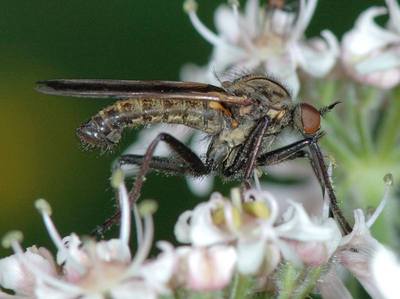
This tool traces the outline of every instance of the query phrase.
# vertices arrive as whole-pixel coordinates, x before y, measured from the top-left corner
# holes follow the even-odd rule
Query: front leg
[[[348,234],[352,231],[352,227],[348,223],[339,207],[325,163],[320,149],[318,143],[318,139],[322,137],[324,133],[320,133],[314,136],[306,138],[288,145],[266,153],[257,158],[257,162],[259,166],[273,165],[288,160],[290,160],[301,157],[307,157],[309,160],[315,174],[320,183],[320,184],[324,194],[325,189],[327,190],[330,201],[330,211],[339,224],[344,234]],[[310,153],[304,150],[305,147],[309,147]]]

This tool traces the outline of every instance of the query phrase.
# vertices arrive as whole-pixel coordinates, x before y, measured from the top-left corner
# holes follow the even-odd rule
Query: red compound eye
[[[316,133],[320,128],[320,124],[321,116],[320,111],[313,106],[309,104],[305,103],[301,103],[296,106],[294,113],[294,121],[295,125],[303,134],[308,135],[312,135]]]
[[[311,105],[306,103],[302,103],[301,106],[301,121],[303,129],[304,134],[315,134],[320,128],[320,123],[321,117],[320,113],[316,108]]]

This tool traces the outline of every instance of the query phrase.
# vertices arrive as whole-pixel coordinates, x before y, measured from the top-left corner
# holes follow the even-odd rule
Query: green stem
[[[389,102],[386,113],[386,116],[384,117],[383,124],[379,131],[378,138],[378,146],[379,152],[382,157],[387,156],[394,148],[396,144],[399,134],[400,109],[400,88],[397,88],[393,93],[393,95]]]
[[[245,276],[238,273],[235,276],[231,289],[231,290],[229,298],[232,299],[241,299],[246,298],[247,294],[249,294],[249,290],[251,289],[252,281],[252,280],[249,276]]]
[[[362,153],[368,155],[372,153],[374,148],[372,140],[371,128],[371,111],[373,103],[377,101],[378,91],[374,88],[370,88],[365,91],[366,95],[359,102],[360,108],[359,106],[359,111],[355,111],[356,123],[358,131],[360,137],[361,149]]]
[[[295,290],[299,274],[298,270],[290,263],[288,262],[281,267],[280,280],[280,284],[279,293],[277,299],[288,299],[292,298],[294,290]]]
[[[303,282],[297,289],[294,294],[293,299],[300,299],[307,298],[314,288],[321,274],[321,267],[316,267],[314,268],[309,268],[307,272],[306,276]]]

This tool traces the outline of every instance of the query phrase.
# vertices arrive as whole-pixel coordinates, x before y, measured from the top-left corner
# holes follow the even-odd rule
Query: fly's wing
[[[236,105],[248,105],[253,103],[247,97],[231,95],[221,88],[212,85],[192,82],[170,81],[110,80],[99,80],[61,79],[56,80],[47,80],[37,82],[37,91],[44,93],[54,95],[93,98],[104,98],[121,99],[132,98],[130,99],[148,97],[162,99],[167,99],[172,96],[175,98],[181,98],[187,100],[200,101],[210,101],[219,102]]]

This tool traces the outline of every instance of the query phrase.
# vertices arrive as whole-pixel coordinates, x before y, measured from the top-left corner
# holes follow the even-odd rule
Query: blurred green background
[[[127,135],[115,153],[102,155],[98,152],[83,152],[75,135],[75,128],[111,101],[66,98],[43,95],[34,91],[35,81],[43,79],[60,78],[158,79],[177,80],[180,68],[184,62],[206,63],[212,47],[195,32],[183,10],[181,1],[149,0],[144,1],[124,0],[90,0],[82,1],[16,0],[2,2],[0,13],[0,162],[0,236],[12,229],[21,229],[25,235],[24,245],[38,244],[49,245],[49,241],[40,218],[33,207],[34,199],[46,198],[53,206],[55,222],[63,235],[73,231],[85,235],[112,213],[114,204],[112,191],[109,186],[110,164],[135,137],[134,131]],[[187,188],[183,178],[165,177],[151,175],[145,185],[144,197],[158,199],[159,209],[156,215],[156,239],[173,239],[173,226],[179,213],[193,206],[198,200]],[[367,7],[373,5],[383,5],[385,1],[347,0],[321,0],[307,35],[317,35],[322,29],[329,28],[339,36],[353,25],[356,16]],[[199,15],[204,22],[213,28],[213,10],[223,1],[203,1],[199,0]]]

